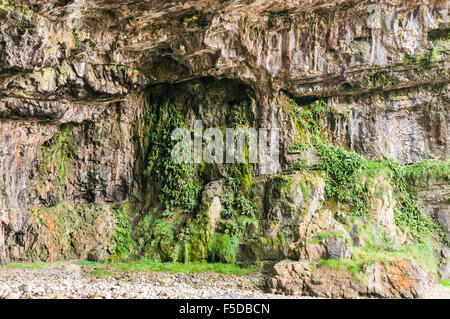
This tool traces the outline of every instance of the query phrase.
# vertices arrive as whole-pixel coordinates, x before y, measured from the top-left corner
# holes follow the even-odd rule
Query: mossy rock
[[[257,215],[258,219],[290,219],[290,221],[298,222],[310,217],[322,204],[325,183],[322,172],[294,172],[290,174],[280,174],[268,179],[260,179],[256,180],[253,186],[253,197],[257,210]]]
[[[32,211],[38,239],[28,250],[26,254],[33,259],[48,261],[52,261],[63,258],[72,258],[87,259],[89,255],[99,257],[96,259],[105,259],[107,255],[112,252],[111,239],[115,230],[115,220],[112,208],[106,204],[74,204],[62,203],[53,207],[43,208],[37,208]]]

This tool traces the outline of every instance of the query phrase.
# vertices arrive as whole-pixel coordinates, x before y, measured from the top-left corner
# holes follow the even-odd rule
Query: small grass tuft
[[[103,268],[98,268],[91,271],[91,274],[97,277],[112,276],[116,274],[116,272],[115,271],[111,271]]]
[[[9,268],[24,269],[41,269],[45,267],[45,264],[26,264],[17,263],[13,264],[9,264],[3,267],[5,268]]]

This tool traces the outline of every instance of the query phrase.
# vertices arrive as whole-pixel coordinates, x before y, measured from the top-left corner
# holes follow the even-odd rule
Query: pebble
[[[69,265],[64,265],[63,268],[66,272],[74,274],[80,274],[81,272],[81,267],[77,265],[73,264],[67,264]]]
[[[18,287],[18,289],[24,296],[29,296],[30,289],[28,284],[25,283],[21,285]]]

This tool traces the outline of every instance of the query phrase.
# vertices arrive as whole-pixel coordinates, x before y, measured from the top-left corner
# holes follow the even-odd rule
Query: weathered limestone
[[[450,238],[450,181],[449,183],[450,177],[442,178],[438,178],[430,176],[424,176],[419,179],[411,179],[410,184],[411,191],[417,196],[416,203],[424,212],[442,225],[448,237]]]
[[[213,181],[206,185],[202,193],[202,202],[208,206],[206,213],[210,224],[210,230],[212,234],[215,230],[218,222],[221,218],[221,213],[223,209],[221,202],[221,196],[223,191],[223,187],[221,181]]]
[[[385,264],[378,262],[371,265],[365,270],[367,278],[367,287],[369,295],[391,298],[417,298],[423,296],[424,292],[429,288],[429,284],[426,272],[415,262],[412,260],[400,260],[393,263],[394,264],[387,263]]]
[[[293,122],[288,103],[292,97],[301,109],[322,99],[329,107],[318,134],[335,144],[356,152],[370,160],[387,156],[407,164],[427,158],[444,160],[449,154],[449,75],[448,6],[445,1],[396,0],[373,7],[372,1],[333,0],[251,1],[120,1],[69,3],[65,1],[19,0],[0,5],[0,263],[18,260],[52,260],[64,258],[87,258],[101,261],[109,256],[116,222],[114,213],[124,201],[145,212],[157,206],[159,185],[149,182],[145,175],[148,152],[145,111],[151,105],[168,96],[180,105],[190,127],[195,119],[202,119],[205,126],[225,127],[230,122],[226,114],[235,105],[245,104],[254,127],[280,128],[282,135],[277,175],[261,176],[258,165],[244,177],[256,207],[256,222],[246,227],[238,255],[239,262],[276,261],[289,258],[296,262],[280,265],[272,288],[282,292],[332,297],[382,296],[387,297],[418,297],[425,286],[425,276],[414,262],[402,260],[394,266],[376,263],[365,270],[370,276],[370,289],[358,283],[346,269],[335,271],[322,265],[315,272],[305,260],[349,258],[356,249],[372,244],[364,232],[369,228],[377,245],[385,234],[401,245],[408,241],[408,236],[395,225],[394,208],[397,203],[392,186],[379,176],[367,182],[370,221],[347,219],[348,209],[332,201],[325,202],[325,173],[313,170],[319,159],[315,151],[295,152],[289,147],[306,139]],[[417,204],[449,231],[449,179],[437,180],[429,177],[410,182],[417,196]],[[223,165],[205,166],[201,172],[204,184],[203,197],[211,233],[217,229],[223,208],[221,179],[227,174]],[[299,159],[303,159],[308,171],[287,172]],[[174,250],[168,241],[160,244],[170,255]],[[448,268],[443,256],[441,272],[446,276]],[[387,276],[397,276],[396,282],[388,283]]]
[[[390,298],[415,298],[422,297],[429,287],[427,275],[423,269],[414,261],[401,259],[394,262],[393,264],[377,262],[365,268],[362,275],[358,278],[344,267],[338,270],[332,269],[324,265],[314,266],[307,262],[283,261],[274,266],[274,275],[268,282],[268,291],[296,295],[310,295],[318,297],[331,298],[359,298],[363,297]]]

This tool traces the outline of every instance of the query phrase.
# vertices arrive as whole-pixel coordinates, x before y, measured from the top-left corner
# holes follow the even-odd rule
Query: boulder
[[[204,189],[202,193],[202,200],[207,206],[206,213],[208,217],[210,224],[210,231],[213,232],[215,231],[217,224],[221,217],[221,213],[223,210],[223,205],[222,207],[220,196],[222,195],[223,191],[222,181],[214,181],[207,184]]]
[[[324,199],[325,182],[324,177],[322,172],[294,172],[290,174],[281,174],[275,175],[267,179],[260,179],[256,181],[253,186],[253,197],[257,210],[257,216],[260,218],[276,218],[282,223],[310,221],[314,214],[319,210]]]
[[[415,203],[429,216],[442,225],[443,229],[446,234],[448,239],[450,239],[450,189],[449,176],[435,176],[431,175],[421,176],[421,178],[416,178],[410,177],[408,180],[408,190],[412,192],[416,196]]]
[[[367,294],[371,296],[385,298],[418,298],[423,297],[426,291],[430,288],[428,276],[421,266],[411,259],[402,259],[389,263],[376,262],[366,267],[365,272],[367,280]]]
[[[324,241],[326,247],[327,253],[328,258],[335,259],[345,258],[349,258],[352,256],[353,252],[352,248],[349,246],[344,238],[340,238],[332,236],[327,238]]]
[[[274,265],[273,270],[273,277],[269,279],[267,283],[268,291],[272,293],[277,293],[300,296],[304,295],[303,286],[305,279],[311,275],[311,268],[309,263],[305,261],[301,261],[297,262],[288,260],[284,260]]]
[[[220,197],[223,191],[223,186],[222,181],[212,181],[205,185],[205,186],[202,192],[202,200],[205,201],[209,201],[216,197]]]
[[[273,269],[274,276],[268,280],[267,286],[269,292],[301,296],[311,296],[327,298],[357,298],[364,289],[364,285],[354,278],[354,277],[347,269],[343,268],[339,270],[335,270],[321,264],[316,270],[308,261],[289,261],[285,260],[275,265]]]
[[[358,298],[364,294],[365,288],[363,283],[355,278],[355,276],[349,271],[346,268],[342,267],[338,270],[329,267],[325,265],[320,265],[317,270],[313,272],[310,278],[304,282],[305,291],[308,291],[308,295],[317,297],[330,298]]]
[[[267,281],[267,288],[269,292],[282,294],[311,296],[327,298],[359,298],[363,297],[390,298],[422,298],[430,287],[430,279],[420,265],[410,259],[400,259],[390,263],[376,262],[364,267],[361,273],[356,275],[344,267],[332,268],[324,264],[318,264],[314,267],[309,261],[295,261],[285,260],[278,263],[273,267],[273,276]]]

